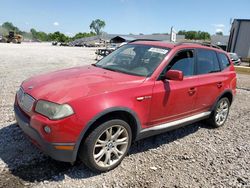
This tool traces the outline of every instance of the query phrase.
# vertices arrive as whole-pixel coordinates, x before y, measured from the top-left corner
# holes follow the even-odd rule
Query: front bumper
[[[19,126],[23,131],[31,140],[34,144],[46,154],[53,158],[54,159],[59,161],[70,162],[74,162],[75,160],[74,150],[56,149],[56,147],[67,146],[73,146],[73,148],[75,144],[73,143],[50,143],[45,141],[35,129],[30,126],[30,122],[29,118],[27,118],[19,108],[16,104],[14,107],[14,111],[16,119],[17,122]]]

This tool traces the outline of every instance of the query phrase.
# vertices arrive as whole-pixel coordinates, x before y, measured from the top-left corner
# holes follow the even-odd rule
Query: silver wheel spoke
[[[109,130],[108,128],[105,133],[106,133],[107,139],[108,140],[110,140],[112,135],[112,126]]]
[[[116,140],[122,133],[123,133],[124,129],[120,127],[119,128],[116,132],[112,137],[112,139]]]
[[[99,162],[102,157],[103,157],[105,153],[105,149],[104,149],[100,150],[100,152],[98,154],[94,155],[95,160],[98,162]]]
[[[115,141],[116,145],[123,145],[129,143],[127,141],[127,137],[119,139],[118,139]]]
[[[221,114],[220,119],[221,124],[224,120],[224,118]]]
[[[116,148],[114,148],[114,151],[118,153],[117,154],[123,155],[123,152],[119,150]]]
[[[105,159],[103,163],[107,166],[108,165],[110,165],[111,155],[111,153],[109,152],[104,153],[106,154],[105,157]]]
[[[113,147],[112,151],[115,155],[117,159],[120,157],[117,150],[114,148]]]
[[[216,118],[216,122],[218,122],[219,118],[219,114],[217,114],[215,118]]]
[[[222,105],[222,109],[225,109],[226,108],[227,110],[228,106],[228,105],[225,101]]]
[[[107,141],[105,141],[98,139],[96,144],[95,147],[104,147],[107,143]]]
[[[226,108],[221,111],[223,112],[227,112],[229,110]]]

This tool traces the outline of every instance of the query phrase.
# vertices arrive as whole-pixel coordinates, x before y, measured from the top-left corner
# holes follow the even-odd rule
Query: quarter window
[[[222,67],[222,71],[223,70],[229,66],[230,66],[230,63],[226,55],[222,53],[218,53],[219,59]]]
[[[197,61],[197,74],[206,74],[210,73],[219,72],[220,70],[220,68],[216,53],[216,52],[210,50],[198,49],[197,52],[198,52]]]

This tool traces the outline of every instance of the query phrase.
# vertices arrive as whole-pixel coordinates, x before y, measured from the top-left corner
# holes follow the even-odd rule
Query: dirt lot
[[[237,96],[232,106],[228,121],[224,126],[218,129],[210,129],[206,124],[198,123],[167,133],[142,140],[133,144],[128,156],[123,161],[119,167],[109,172],[101,174],[97,174],[90,171],[82,164],[78,163],[73,166],[69,164],[55,161],[44,155],[35,148],[27,139],[16,125],[13,114],[13,103],[16,90],[22,81],[28,77],[45,72],[81,65],[93,63],[95,58],[94,49],[84,48],[54,47],[47,44],[23,44],[19,45],[9,44],[0,44],[0,149],[0,187],[250,187],[250,75],[238,75],[238,85]]]

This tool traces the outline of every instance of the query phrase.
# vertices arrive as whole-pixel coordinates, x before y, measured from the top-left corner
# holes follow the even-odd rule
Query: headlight
[[[70,105],[66,104],[58,104],[47,101],[42,100],[38,100],[37,105],[36,103],[35,111],[49,118],[50,119],[55,120],[64,118],[69,116],[73,114],[74,114],[74,112]]]

